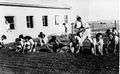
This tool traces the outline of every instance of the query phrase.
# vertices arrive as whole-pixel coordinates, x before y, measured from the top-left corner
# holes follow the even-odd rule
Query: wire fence
[[[117,30],[119,30],[119,21],[117,20],[113,20],[115,21],[103,22],[95,22],[89,23],[92,31],[92,36],[94,36],[98,33],[102,33],[104,35],[107,29],[113,29],[111,28],[116,27]]]

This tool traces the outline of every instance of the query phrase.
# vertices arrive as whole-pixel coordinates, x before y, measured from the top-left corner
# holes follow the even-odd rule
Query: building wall
[[[68,15],[69,19],[70,18],[69,14],[70,10],[54,9],[37,8],[22,7],[18,7],[4,6],[0,6],[0,27],[2,28],[0,32],[0,35],[4,34],[8,37],[7,42],[11,42],[15,40],[15,38],[19,36],[19,34],[28,35],[32,36],[33,37],[37,37],[39,33],[40,32],[42,31],[43,32],[47,35],[53,34],[56,33],[60,33],[64,32],[64,26],[62,24],[64,21],[64,15]],[[13,30],[10,32],[6,32],[5,27],[6,23],[5,25],[5,19],[4,17],[7,16],[15,16],[14,19],[15,26],[15,30]],[[34,28],[27,28],[26,20],[26,16],[33,16],[33,22]],[[48,15],[48,26],[46,27],[43,26],[42,17],[43,16],[45,15]],[[59,15],[59,25],[55,25],[55,15]],[[68,19],[69,23],[68,23],[70,26],[70,21]]]

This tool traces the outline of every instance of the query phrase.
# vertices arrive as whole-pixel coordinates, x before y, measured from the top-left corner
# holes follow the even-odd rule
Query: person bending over
[[[24,39],[25,41],[24,42],[23,53],[24,51],[33,52],[35,49],[35,44],[32,38],[33,37],[27,36],[25,36]]]
[[[47,46],[50,51],[53,52],[57,53],[59,49],[60,50],[63,46],[60,41],[55,37],[57,36],[51,36],[51,39],[48,41]]]

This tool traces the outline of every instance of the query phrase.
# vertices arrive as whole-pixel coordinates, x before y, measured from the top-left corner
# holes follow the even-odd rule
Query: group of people
[[[19,37],[15,39],[15,41],[14,46],[17,47],[13,50],[24,53],[25,52],[36,52],[37,51],[36,48],[38,45],[41,46],[43,46],[45,43],[45,39],[44,41],[45,36],[46,35],[42,33],[44,32],[40,32],[39,36],[38,34],[39,43],[34,40],[35,39],[30,36],[25,36],[21,35],[23,34],[19,35]]]
[[[47,40],[45,39],[46,35],[42,32],[40,32],[37,38],[33,38],[29,36],[25,36],[21,35],[23,34],[19,35],[19,37],[15,39],[14,48],[10,48],[10,49],[15,51],[18,52],[22,53],[27,52],[38,52],[43,49],[37,49],[37,47],[43,48],[41,47],[47,47],[43,50],[46,50],[50,52],[55,52],[56,53],[60,50],[57,50],[63,47],[63,44],[55,37],[57,36],[52,36],[48,39],[50,40]]]
[[[88,39],[91,45],[91,50],[92,54],[97,55],[98,55],[97,52],[98,51],[100,55],[104,55],[104,51],[103,53],[104,49],[106,53],[109,54],[109,48],[112,48],[113,49],[113,53],[117,53],[119,49],[119,35],[115,27],[112,28],[112,30],[108,29],[105,34],[106,34],[107,38],[109,39],[107,43],[105,45],[105,40],[104,42],[102,33],[100,33],[96,34],[95,38],[92,38],[91,35],[91,30],[90,25],[86,22],[79,16],[78,17],[77,15],[76,20],[74,24],[74,28],[75,34],[71,34],[66,37],[69,37],[69,46],[67,46],[72,53],[80,53],[84,50],[83,47],[83,42],[87,39]],[[33,38],[29,36],[23,36],[22,34],[17,38],[15,40],[14,46],[15,46],[14,50],[18,52],[23,52],[21,53],[28,52],[36,52],[39,50],[35,49],[39,46],[45,46],[47,50],[48,49],[50,52],[54,52],[56,53],[61,51],[63,46],[64,47],[67,45],[62,44],[62,42],[54,35],[55,36],[50,36],[50,38],[47,37],[47,41],[45,40],[46,36],[43,32],[40,32],[37,39],[38,39],[39,42],[35,41],[34,38]],[[8,38],[4,35],[1,38],[0,44],[0,48],[4,47],[4,43],[3,41]],[[65,32],[67,32],[67,27],[65,26]],[[63,24],[64,26],[65,24],[65,23]],[[68,34],[66,33],[65,33],[66,35]]]
[[[13,50],[18,51],[23,53],[27,51],[30,52],[36,51],[33,49],[35,49],[35,45],[36,45],[32,38],[33,37],[27,36],[24,37],[21,33],[21,35],[19,35],[19,37],[15,39],[15,41],[14,46],[17,47]]]
[[[83,20],[80,16],[77,16],[75,23],[74,30],[75,28],[75,35],[71,38],[70,39],[70,48],[73,53],[77,53],[83,51],[83,41],[85,41],[85,39],[88,39],[91,44],[91,48],[92,54],[97,55],[98,55],[97,52],[98,51],[100,55],[103,55],[104,53],[103,51],[105,50],[106,53],[109,54],[109,47],[113,49],[113,53],[117,53],[119,48],[119,43],[118,32],[114,26],[112,29],[113,30],[108,29],[105,34],[106,34],[106,35],[108,38],[108,43],[105,44],[105,40],[104,42],[102,33],[100,33],[96,34],[95,38],[92,38],[91,35],[91,29],[88,23],[84,21]]]

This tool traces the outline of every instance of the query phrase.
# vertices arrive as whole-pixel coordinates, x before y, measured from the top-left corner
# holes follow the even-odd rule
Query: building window
[[[48,16],[42,16],[43,24],[43,26],[48,26]]]
[[[59,25],[59,15],[55,15],[55,25]]]
[[[64,15],[64,22],[67,23],[68,23],[68,15]]]
[[[9,24],[9,29],[13,30],[14,28],[15,30],[14,20],[14,16],[5,16],[5,23],[8,24]]]
[[[27,28],[33,28],[33,16],[26,16],[27,24]]]

